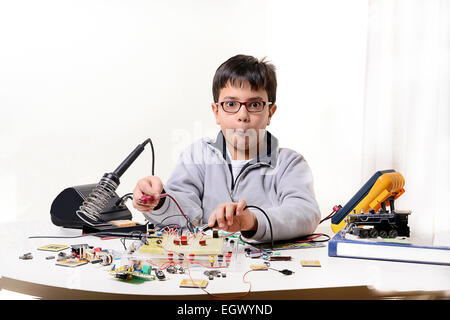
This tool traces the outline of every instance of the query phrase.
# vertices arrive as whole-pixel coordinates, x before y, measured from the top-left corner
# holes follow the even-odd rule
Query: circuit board
[[[182,253],[187,256],[190,254],[199,255],[217,255],[223,253],[224,241],[222,237],[215,238],[210,236],[194,234],[187,236],[180,236],[173,234],[164,234],[159,237],[152,237],[147,239],[148,243],[143,245],[139,250],[139,253],[162,255],[170,252],[178,254]]]

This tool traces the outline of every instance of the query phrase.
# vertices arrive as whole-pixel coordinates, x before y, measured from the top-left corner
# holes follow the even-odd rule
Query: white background
[[[268,129],[279,138],[281,146],[292,148],[305,156],[314,174],[316,195],[324,218],[335,204],[345,204],[373,172],[362,172],[362,133],[368,9],[368,2],[359,0],[279,1],[238,0],[224,1],[44,1],[4,1],[0,6],[0,194],[2,203],[0,221],[48,219],[52,200],[66,187],[98,182],[103,174],[111,171],[140,143],[149,137],[153,140],[156,154],[156,174],[166,181],[170,175],[180,151],[200,136],[215,137],[219,129],[210,110],[212,78],[217,67],[231,56],[242,53],[261,58],[266,56],[278,69],[278,109]],[[148,146],[132,167],[123,175],[117,192],[121,195],[132,191],[138,179],[151,173],[151,152]],[[139,219],[140,214],[132,208],[134,216]]]

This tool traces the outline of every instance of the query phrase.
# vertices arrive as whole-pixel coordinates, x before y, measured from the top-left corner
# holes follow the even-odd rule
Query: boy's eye
[[[226,107],[231,108],[235,107],[237,106],[237,102],[233,101],[226,101],[225,104]]]
[[[251,104],[250,102],[250,107],[253,108],[257,109],[260,108],[261,104],[261,102],[252,102]]]

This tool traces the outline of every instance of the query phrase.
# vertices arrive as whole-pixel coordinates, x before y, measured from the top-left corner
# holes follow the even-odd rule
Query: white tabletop
[[[450,267],[437,265],[328,257],[328,247],[290,250],[280,251],[282,255],[292,256],[292,261],[271,261],[271,267],[279,270],[290,269],[296,273],[288,276],[272,270],[249,272],[243,277],[252,264],[262,264],[264,260],[245,257],[243,253],[244,246],[240,246],[241,252],[224,278],[217,278],[210,280],[206,289],[210,294],[230,297],[282,299],[291,298],[336,299],[352,299],[402,296],[411,294],[420,295],[436,295],[450,297]],[[0,241],[1,255],[0,271],[4,288],[14,291],[31,291],[27,294],[55,298],[55,293],[61,298],[82,297],[128,297],[184,299],[189,298],[212,298],[207,293],[197,288],[179,288],[182,279],[189,278],[188,274],[166,274],[167,281],[150,281],[139,284],[132,284],[115,279],[108,271],[110,267],[97,264],[89,264],[73,268],[55,265],[55,259],[46,261],[45,257],[54,253],[36,250],[40,246],[53,243],[70,245],[83,243],[108,249],[123,250],[123,246],[118,239],[102,240],[94,236],[72,239],[28,239],[29,236],[81,235],[81,230],[62,228],[55,226],[50,221],[18,222],[0,224]],[[206,279],[204,272],[207,268],[197,266],[189,268],[192,278]],[[321,267],[302,267],[300,260],[320,260]],[[34,258],[30,260],[21,260],[18,256],[31,251]],[[319,227],[318,231],[333,235],[327,225]],[[127,240],[126,244],[131,244],[131,240]],[[50,289],[54,290],[53,296]]]

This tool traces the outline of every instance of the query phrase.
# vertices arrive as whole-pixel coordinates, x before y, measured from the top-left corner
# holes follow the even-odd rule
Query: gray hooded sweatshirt
[[[237,202],[241,199],[245,200],[247,204],[257,206],[265,211],[272,225],[273,240],[283,240],[295,238],[313,233],[319,223],[321,215],[315,196],[313,188],[313,177],[310,169],[304,157],[291,149],[278,147],[278,140],[266,130],[265,136],[266,146],[256,157],[244,165],[237,176],[233,177],[233,172],[224,137],[221,130],[214,141],[209,138],[203,138],[196,141],[182,153],[174,171],[164,187],[164,191],[174,197],[184,212],[196,226],[206,224],[210,215],[218,205],[228,202]],[[181,214],[176,204],[170,198],[163,198],[153,212],[144,214],[145,218],[157,226],[177,224],[182,227],[186,226],[186,220]],[[243,239],[261,242],[269,242],[271,238],[269,224],[265,215],[258,210],[250,209],[255,215],[258,223],[257,231],[241,231]]]

